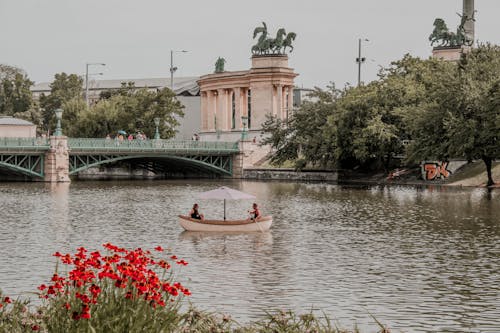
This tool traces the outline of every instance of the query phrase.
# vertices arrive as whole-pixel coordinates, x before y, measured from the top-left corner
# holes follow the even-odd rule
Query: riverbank
[[[390,175],[384,172],[360,172],[349,170],[310,170],[296,171],[290,168],[273,168],[269,167],[265,168],[245,169],[243,175],[243,179],[272,180],[313,181],[335,181],[342,184],[373,185],[405,185],[424,186],[431,185],[454,186],[479,187],[485,187],[487,178],[485,167],[483,161],[476,161],[465,165],[452,174],[447,178],[431,180],[426,180],[422,179],[421,167],[417,167],[406,169],[402,169],[397,173]],[[494,162],[492,168],[493,179],[498,182],[492,187],[500,187],[500,162]]]

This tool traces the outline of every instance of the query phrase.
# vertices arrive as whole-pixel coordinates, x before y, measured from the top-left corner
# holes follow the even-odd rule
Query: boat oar
[[[254,220],[252,217],[250,217],[256,224],[261,232],[264,233],[263,229],[262,228],[259,223],[258,224],[256,217]]]

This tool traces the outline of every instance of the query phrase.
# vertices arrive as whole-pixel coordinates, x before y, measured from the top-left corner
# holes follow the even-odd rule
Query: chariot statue
[[[258,27],[254,29],[253,38],[254,39],[260,34],[256,44],[252,46],[251,52],[255,55],[268,55],[266,54],[282,55],[286,54],[286,49],[289,48],[291,53],[293,49],[292,43],[295,39],[297,35],[293,32],[287,33],[284,28],[277,29],[276,38],[268,37],[268,32],[266,23],[262,21],[262,27]]]
[[[465,28],[466,23],[471,20],[475,21],[474,17],[469,17],[465,14],[463,15],[459,15],[461,18],[461,22],[456,32],[450,32],[444,20],[440,18],[436,18],[434,22],[434,29],[429,38],[431,45],[437,44],[441,47],[459,47],[464,45],[467,46],[472,46],[474,41],[467,34]]]
[[[220,73],[224,72],[224,65],[226,62],[225,58],[219,57],[216,62],[215,65],[215,73]]]

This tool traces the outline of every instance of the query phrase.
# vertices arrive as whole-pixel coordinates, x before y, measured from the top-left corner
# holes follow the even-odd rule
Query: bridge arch
[[[44,178],[44,154],[28,154],[24,155],[20,154],[0,154],[0,168],[8,171],[12,171],[17,174],[21,174],[27,176],[35,178]]]
[[[167,154],[143,154],[135,155],[97,154],[88,155],[76,154],[70,156],[69,174],[72,175],[84,170],[95,167],[120,161],[133,160],[158,161],[163,162],[172,162],[177,166],[188,167],[213,174],[231,176],[232,174],[232,155],[195,155],[179,156]]]

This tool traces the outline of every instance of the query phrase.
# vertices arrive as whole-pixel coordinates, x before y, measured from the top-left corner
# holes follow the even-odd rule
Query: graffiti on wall
[[[466,164],[466,161],[424,161],[421,165],[421,170],[423,179],[429,181],[449,178],[453,173],[461,167]]]
[[[425,163],[424,162],[423,167],[425,174],[425,180],[445,179],[449,177],[451,173],[451,171],[447,169],[448,163],[449,162],[431,162],[429,163]]]

